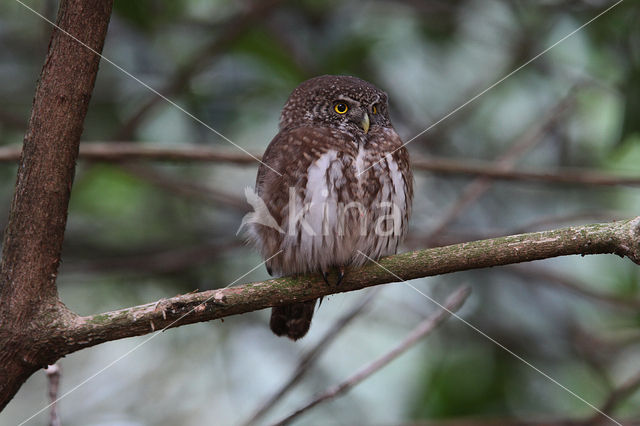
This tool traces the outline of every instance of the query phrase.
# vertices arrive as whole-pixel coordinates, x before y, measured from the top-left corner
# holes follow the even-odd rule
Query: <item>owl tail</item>
[[[270,322],[270,329],[278,336],[286,336],[295,341],[303,337],[308,331],[310,327],[315,307],[316,300],[310,300],[310,301],[272,308],[272,312]]]

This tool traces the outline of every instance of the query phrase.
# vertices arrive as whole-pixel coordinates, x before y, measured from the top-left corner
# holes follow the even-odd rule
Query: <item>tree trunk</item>
[[[68,205],[83,124],[94,85],[112,7],[112,0],[62,0],[35,96],[18,170],[16,187],[5,232],[0,277],[0,408],[4,407],[30,374],[59,358],[52,340],[51,330],[73,320],[74,315],[59,302],[55,284],[66,223]]]

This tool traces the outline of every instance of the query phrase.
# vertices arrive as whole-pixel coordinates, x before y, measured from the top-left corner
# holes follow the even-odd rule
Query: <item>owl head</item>
[[[308,126],[322,126],[336,128],[349,133],[358,132],[367,133],[372,126],[391,127],[388,113],[387,94],[370,83],[355,77],[347,76],[325,75],[310,79],[302,83],[292,92],[283,109],[280,119],[280,129]]]

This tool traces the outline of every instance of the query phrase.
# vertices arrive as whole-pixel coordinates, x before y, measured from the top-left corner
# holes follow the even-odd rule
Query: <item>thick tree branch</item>
[[[36,370],[54,362],[61,355],[59,345],[52,345],[48,330],[70,320],[74,316],[58,300],[55,283],[66,223],[68,205],[83,124],[98,69],[100,57],[57,28],[53,32],[35,96],[18,171],[16,187],[5,232],[0,277],[0,396],[0,409],[10,400],[24,380]],[[65,0],[60,3],[56,25],[98,52],[102,50],[112,6],[112,0]]]
[[[436,174],[476,176],[508,181],[524,181],[581,185],[614,186],[640,186],[640,176],[622,176],[604,173],[588,169],[567,168],[550,171],[541,171],[511,170],[499,167],[492,162],[476,160],[463,160],[440,157],[422,157],[412,154],[412,166],[414,170],[430,172]],[[191,145],[176,147],[162,147],[139,143],[121,142],[86,142],[80,146],[80,158],[92,161],[115,162],[142,161],[203,162],[215,162],[249,166],[257,164],[255,159],[240,152]],[[13,162],[20,158],[21,146],[0,146],[0,162]],[[255,158],[261,158],[260,154],[254,153]]]
[[[329,287],[319,275],[285,277],[228,288],[187,294],[152,303],[86,317],[79,317],[62,330],[60,335],[65,341],[68,353],[108,341],[146,334],[162,329],[215,319],[295,302],[313,299],[331,294],[356,290],[376,285],[398,281],[396,277],[374,264],[370,264],[356,271],[349,272],[339,287]],[[582,226],[489,239],[405,253],[381,259],[380,264],[405,280],[473,269],[504,265],[561,256],[613,253],[627,257],[640,265],[640,217],[631,220]]]

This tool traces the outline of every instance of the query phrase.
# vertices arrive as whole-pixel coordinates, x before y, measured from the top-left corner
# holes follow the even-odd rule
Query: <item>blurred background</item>
[[[507,172],[532,171],[554,175],[579,167],[581,176],[640,176],[640,6],[632,0],[625,1],[436,125],[432,125],[615,3],[607,0],[485,1],[290,1],[116,0],[103,55],[248,151],[260,154],[277,131],[279,112],[292,89],[307,78],[322,74],[350,74],[372,82],[389,94],[392,121],[405,142],[426,130],[407,146],[416,164],[482,166]],[[437,306],[404,284],[390,284],[368,297],[373,289],[326,297],[306,338],[295,343],[270,334],[267,310],[162,332],[63,399],[58,405],[63,425],[157,425],[244,424],[262,407],[255,424],[266,424],[281,418],[391,349]],[[254,185],[257,164],[238,165],[223,162],[155,161],[103,162],[79,160],[58,284],[62,301],[78,314],[87,315],[149,302],[187,292],[225,287],[262,261],[235,233],[247,208],[243,188]],[[639,419],[640,413],[640,269],[627,259],[604,255],[563,258],[416,280],[410,283],[439,301],[463,284],[473,291],[459,315],[582,397],[621,419]],[[295,424],[449,424],[551,419],[588,419],[596,411],[455,318],[450,318],[441,328],[345,396],[320,405],[299,418]],[[577,178],[571,183],[541,182],[514,173],[509,179],[488,180],[469,174],[415,170],[416,192],[410,234],[402,251],[496,236],[638,216],[640,195],[636,185],[614,179],[609,185]],[[203,147],[240,154],[230,143],[103,60],[85,125],[83,142],[126,142],[155,147]],[[22,142],[39,73],[47,50],[52,26],[12,0],[0,3],[0,144],[11,147]],[[151,336],[101,344],[61,359],[63,394]],[[45,373],[32,376],[0,416],[0,425],[14,425],[48,404]],[[16,172],[15,160],[0,162],[0,222],[6,223]],[[307,366],[299,383],[275,403],[269,401],[289,380],[304,355],[318,347],[323,351]],[[54,21],[57,1],[35,0],[27,4]],[[268,278],[262,266],[238,283]],[[28,424],[47,424],[45,411]],[[357,310],[346,326],[335,324]]]

